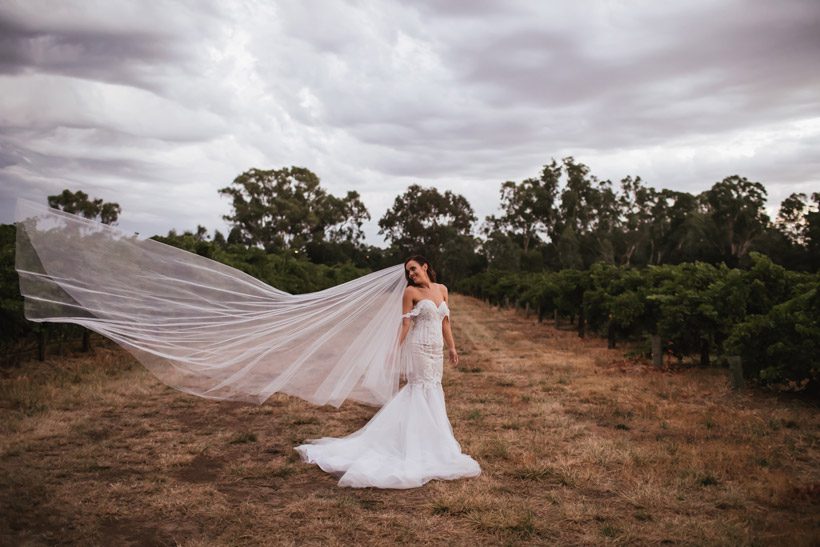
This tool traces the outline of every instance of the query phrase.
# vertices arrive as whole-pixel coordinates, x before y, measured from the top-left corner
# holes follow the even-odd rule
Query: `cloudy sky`
[[[325,188],[338,196],[353,188],[360,193],[374,220],[365,227],[369,244],[383,245],[376,223],[399,194],[413,182],[465,194],[480,218],[497,211],[499,183],[536,175],[544,163],[570,155],[590,166],[594,175],[616,181],[627,175],[640,175],[649,185],[699,193],[727,175],[738,174],[766,184],[772,210],[792,191],[820,191],[820,2],[815,0],[559,1],[462,0],[420,1],[160,1],[92,0],[80,1],[0,0],[0,223],[12,222],[15,197],[45,201],[45,196],[71,187],[122,205],[119,227],[148,235],[203,226],[224,230],[230,203],[216,192],[248,168],[307,167],[319,175]]]

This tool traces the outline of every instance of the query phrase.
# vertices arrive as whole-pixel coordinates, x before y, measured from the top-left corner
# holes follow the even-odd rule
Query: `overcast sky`
[[[475,0],[341,2],[337,1],[0,1],[0,223],[13,222],[13,201],[19,196],[45,202],[46,196],[70,187],[122,205],[119,227],[146,236],[204,226],[225,231],[230,204],[216,192],[248,168],[307,167],[319,175],[325,188],[336,196],[357,189],[374,219],[366,226],[367,243],[384,245],[376,223],[397,196],[413,183],[456,191],[467,198],[480,218],[497,211],[499,184],[536,175],[550,159],[573,155],[604,180],[639,174],[648,185],[698,193],[733,173],[766,184],[772,211],[792,191],[820,191],[820,1],[539,1]]]

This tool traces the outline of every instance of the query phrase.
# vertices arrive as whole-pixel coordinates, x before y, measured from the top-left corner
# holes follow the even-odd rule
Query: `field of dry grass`
[[[820,543],[820,414],[817,407],[795,398],[751,391],[731,392],[724,370],[657,371],[643,363],[623,359],[623,350],[608,350],[600,339],[579,340],[571,331],[556,330],[512,310],[496,310],[473,298],[452,295],[453,326],[462,361],[460,370],[446,369],[444,387],[453,428],[464,449],[481,463],[484,475],[472,480],[436,482],[408,491],[355,490],[338,488],[333,477],[299,461],[293,447],[306,439],[352,432],[369,420],[375,409],[348,403],[336,411],[277,395],[261,406],[201,400],[166,387],[115,345],[98,346],[93,355],[77,355],[2,371],[0,382],[0,545],[380,545],[400,543],[466,545],[520,544],[808,545]]]

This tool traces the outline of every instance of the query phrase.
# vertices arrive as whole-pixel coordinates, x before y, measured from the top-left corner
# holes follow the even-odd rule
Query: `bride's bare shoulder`
[[[448,296],[448,290],[445,284],[437,283],[436,284],[444,300],[447,300]]]
[[[418,288],[411,285],[408,285],[404,290],[403,294],[403,298],[410,301],[417,300],[419,296]]]

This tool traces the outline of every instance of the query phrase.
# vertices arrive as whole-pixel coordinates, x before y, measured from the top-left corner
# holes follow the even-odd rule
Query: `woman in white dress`
[[[441,384],[444,340],[448,344],[451,363],[459,361],[450,327],[447,289],[435,281],[435,274],[425,259],[418,257],[313,293],[289,294],[228,265],[149,239],[141,239],[117,229],[27,200],[18,200],[15,209],[17,232],[15,260],[27,319],[39,322],[72,322],[119,343],[164,383],[186,393],[215,400],[231,400],[262,404],[275,393],[285,393],[318,405],[339,406],[348,399],[382,408],[362,430],[342,439],[325,439],[297,448],[303,457],[340,476],[344,486],[400,488],[417,487],[432,479],[452,479],[480,474],[478,463],[461,453],[447,418]],[[400,390],[400,376],[408,381]]]
[[[296,447],[303,460],[317,465],[325,471],[340,477],[339,485],[351,487],[406,488],[418,487],[433,479],[455,479],[480,475],[480,467],[474,459],[462,453],[447,416],[441,381],[443,370],[443,345],[446,340],[450,363],[458,365],[458,356],[451,329],[447,287],[435,282],[435,272],[424,257],[416,255],[405,261],[405,274],[408,284],[403,293],[403,322],[399,337],[402,367],[407,383],[362,429],[343,438],[324,438]]]

